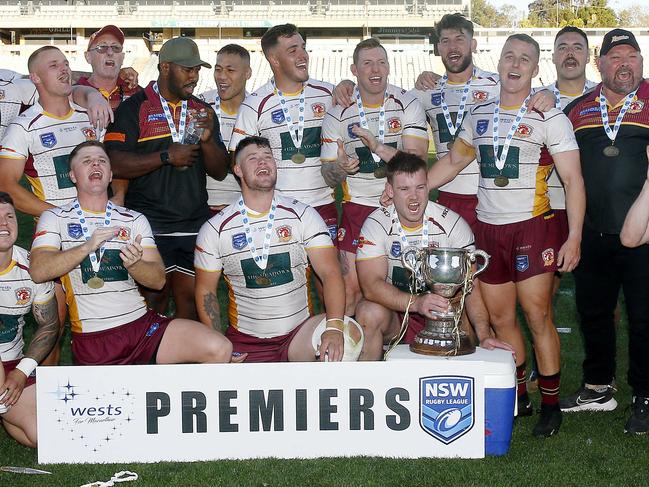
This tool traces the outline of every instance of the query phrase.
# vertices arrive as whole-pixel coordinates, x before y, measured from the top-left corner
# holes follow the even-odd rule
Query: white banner
[[[479,458],[485,455],[485,382],[514,391],[514,367],[511,355],[500,351],[477,353],[469,356],[446,359],[416,356],[401,348],[390,362],[338,363],[292,363],[70,367],[38,367],[37,372],[39,463],[78,463],[188,461],[269,457],[288,458],[307,458],[360,455],[395,457],[454,457]],[[507,404],[505,416],[513,412]]]

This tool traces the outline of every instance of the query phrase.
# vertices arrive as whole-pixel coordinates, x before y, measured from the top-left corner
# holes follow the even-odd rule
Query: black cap
[[[632,32],[622,29],[614,29],[605,34],[600,49],[600,56],[606,55],[611,49],[619,45],[629,45],[639,52],[640,48],[634,35]]]

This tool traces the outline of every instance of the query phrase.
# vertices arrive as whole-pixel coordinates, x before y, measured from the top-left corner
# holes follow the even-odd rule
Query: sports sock
[[[527,392],[526,379],[526,362],[523,362],[522,364],[516,367],[517,389],[517,396],[521,396]]]
[[[552,405],[558,404],[559,399],[560,377],[560,372],[549,376],[539,374],[538,379],[538,385],[541,396],[541,404]]]

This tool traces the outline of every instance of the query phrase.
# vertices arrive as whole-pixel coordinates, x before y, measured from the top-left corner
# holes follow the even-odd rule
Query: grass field
[[[116,471],[129,470],[139,473],[140,478],[137,482],[121,485],[146,486],[316,486],[408,486],[413,485],[510,486],[649,486],[649,434],[642,437],[628,437],[623,434],[623,426],[630,412],[630,392],[626,383],[627,351],[626,317],[623,313],[618,336],[618,409],[608,413],[582,413],[565,415],[560,434],[545,440],[536,440],[530,432],[538,416],[516,420],[509,454],[503,457],[491,457],[481,460],[406,460],[375,458],[350,458],[288,461],[275,459],[248,461],[231,461],[118,465],[38,465],[36,452],[16,444],[4,431],[0,431],[0,464],[43,468],[52,472],[49,476],[20,475],[0,472],[0,487],[39,486],[77,486],[96,480],[107,481]],[[582,346],[577,324],[571,275],[563,279],[556,301],[557,326],[573,328],[571,334],[561,334],[562,354],[562,393],[571,393],[579,386],[581,375]],[[30,221],[22,219],[20,245],[27,247],[32,234]],[[65,337],[63,362],[70,364],[69,337]],[[538,394],[533,394],[534,401],[538,405]]]

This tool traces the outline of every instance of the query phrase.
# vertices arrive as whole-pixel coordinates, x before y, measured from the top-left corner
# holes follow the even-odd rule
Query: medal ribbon
[[[393,210],[392,224],[397,227],[402,245],[402,248],[409,246],[403,226],[401,224],[395,207]],[[427,249],[429,245],[429,233],[427,217],[424,211],[422,226],[422,232],[420,241],[420,245],[422,249]]]
[[[255,263],[260,269],[265,270],[268,263],[268,257],[270,250],[270,245],[274,224],[277,201],[274,196],[273,199],[267,221],[262,252],[260,256],[258,253],[252,235],[250,224],[250,219],[248,215],[249,211],[244,202],[242,194],[238,201],[238,205],[239,211],[242,217],[243,225],[248,245],[249,251]]]
[[[493,143],[494,159],[497,169],[501,171],[504,168],[510,145],[514,135],[527,111],[527,104],[531,96],[531,92],[523,102],[509,130],[504,142],[501,156],[498,158],[499,138],[499,123],[500,119],[499,115],[500,111],[500,97],[496,98],[493,119]]]
[[[389,94],[385,91],[383,102],[379,109],[378,139],[380,143],[384,143],[385,133],[385,104]],[[355,91],[355,96],[358,109],[358,113],[361,127],[369,130],[368,124],[365,111],[358,88],[356,86]],[[372,154],[373,160],[377,163],[381,160],[379,156],[373,153]]]
[[[79,219],[83,236],[87,242],[91,237],[87,222],[85,213],[81,207],[78,199],[74,199],[73,206]],[[93,252],[89,254],[92,269],[95,274],[98,273],[103,255],[105,251],[105,243],[99,248],[99,254],[97,257],[97,252]],[[105,227],[109,227],[111,223],[111,217],[113,209],[113,205],[112,202],[108,201],[105,211],[103,226]]]
[[[270,80],[280,100],[280,106],[283,112],[287,128],[290,136],[295,147],[299,152],[302,143],[305,121],[304,115],[305,111],[305,90],[303,85],[299,98],[299,111],[297,123],[294,123],[289,111],[286,98],[284,96],[281,90],[279,90],[275,84],[274,79]]]
[[[188,105],[187,100],[182,100],[180,117],[179,122],[179,129],[177,130],[173,119],[173,115],[166,100],[160,95],[157,81],[153,86],[153,90],[158,94],[163,111],[166,118],[173,142],[178,143],[182,143],[184,139],[187,117],[187,107]]]
[[[464,86],[463,88],[461,100],[459,105],[455,125],[453,124],[450,112],[446,103],[445,102],[445,89],[448,78],[446,72],[440,81],[441,99],[441,107],[449,132],[453,137],[461,126],[465,113],[466,104],[468,97],[469,89],[472,79],[476,74],[476,68],[474,68],[471,76]]]
[[[633,92],[627,94],[623,105],[618,114],[613,128],[610,127],[606,98],[602,89],[600,91],[599,99],[600,103],[600,110],[603,126],[607,137],[614,143],[622,121],[637,91],[637,87]]]
[[[560,109],[562,109],[561,104],[561,95],[560,91],[557,86],[556,82],[552,85],[553,87],[553,92],[555,96],[555,108]],[[587,88],[588,83],[585,80],[584,86],[582,91],[582,95],[586,93],[588,91]]]

